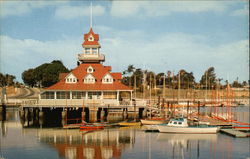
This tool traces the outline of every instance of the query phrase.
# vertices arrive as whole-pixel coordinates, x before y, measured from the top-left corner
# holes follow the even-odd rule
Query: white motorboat
[[[201,125],[189,126],[186,118],[180,118],[178,119],[171,119],[168,124],[165,124],[157,125],[157,127],[160,132],[171,133],[177,133],[194,134],[213,134],[218,132],[219,131],[219,127],[210,126],[206,125]]]

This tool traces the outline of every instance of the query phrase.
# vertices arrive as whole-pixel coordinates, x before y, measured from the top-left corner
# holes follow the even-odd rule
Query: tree
[[[45,63],[33,69],[30,69],[23,72],[22,77],[24,83],[30,86],[32,86],[36,85],[42,87],[48,87],[58,82],[60,73],[66,73],[70,71],[64,66],[62,62],[58,60],[55,60],[50,63]]]
[[[8,86],[13,86],[16,82],[15,81],[16,77],[13,75],[8,74],[4,74],[0,73],[0,85],[1,87]]]
[[[135,68],[133,65],[129,65],[127,69],[127,73],[129,73],[129,74],[133,72],[134,72]]]
[[[209,67],[202,76],[200,82],[200,83],[204,89],[205,88],[207,87],[208,88],[212,87],[216,85],[216,76],[214,67]]]
[[[5,75],[1,73],[0,74],[0,87],[2,87],[6,86],[6,84]]]
[[[63,65],[61,61],[52,61],[52,63],[48,65],[45,69],[43,73],[42,82],[42,84],[44,87],[48,87],[56,83],[57,81],[58,83],[59,77],[59,73],[66,72],[68,72],[68,69]]]
[[[22,79],[25,84],[32,87],[36,84],[36,81],[34,75],[34,69],[29,69],[25,71],[22,73]]]

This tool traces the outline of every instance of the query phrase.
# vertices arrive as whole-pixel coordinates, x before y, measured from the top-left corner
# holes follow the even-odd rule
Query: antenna
[[[92,2],[91,0],[90,13],[90,28],[92,28]]]

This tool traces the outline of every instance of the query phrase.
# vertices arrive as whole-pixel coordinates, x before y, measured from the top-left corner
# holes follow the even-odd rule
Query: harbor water
[[[95,158],[102,159],[113,158],[154,159],[168,158],[173,159],[183,158],[192,159],[209,159],[213,158],[224,159],[245,159],[250,158],[250,154],[249,150],[250,142],[249,138],[234,138],[221,133],[215,134],[175,134],[151,132],[147,132],[143,131],[143,127],[121,127],[107,128],[102,130],[89,132],[79,131],[79,129],[63,129],[59,127],[36,127],[32,126],[23,128],[24,123],[22,123],[19,117],[19,113],[17,109],[7,109],[6,120],[3,121],[1,115],[0,132],[0,159],[72,159]],[[245,121],[249,115],[249,107],[239,107],[237,108],[238,117]],[[244,117],[241,116],[242,112],[244,113]]]

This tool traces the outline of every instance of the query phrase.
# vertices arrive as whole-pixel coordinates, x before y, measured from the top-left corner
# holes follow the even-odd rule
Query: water
[[[112,128],[91,132],[82,132],[76,129],[72,130],[66,130],[59,128],[23,128],[19,118],[18,110],[8,110],[6,116],[7,121],[1,121],[0,144],[0,159],[60,159],[101,158],[122,158],[126,159],[131,158],[152,159],[150,158],[159,159],[164,158],[181,159],[185,158],[190,159],[208,159],[212,158],[225,159],[245,159],[250,157],[249,147],[250,143],[249,138],[234,138],[220,133],[216,134],[196,135],[198,134],[172,134],[149,132],[144,132],[141,127],[133,128],[128,128],[124,127],[120,128]]]

